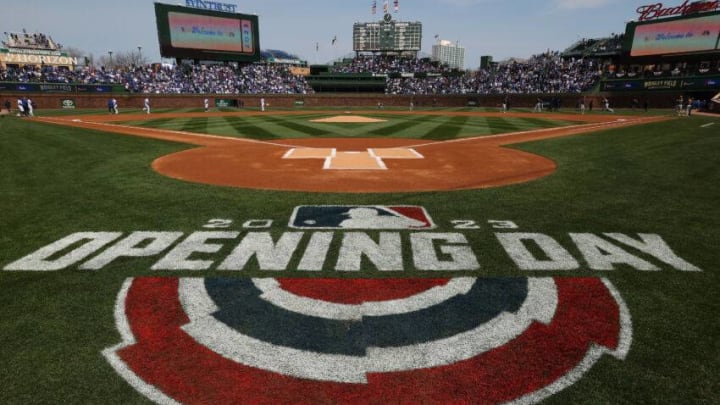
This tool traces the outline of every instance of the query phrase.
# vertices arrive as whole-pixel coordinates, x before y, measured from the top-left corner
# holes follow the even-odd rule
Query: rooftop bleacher
[[[260,52],[261,57],[268,63],[274,63],[296,65],[306,65],[306,62],[296,55],[280,50],[267,49]]]
[[[61,45],[56,43],[50,36],[42,33],[27,33],[25,29],[21,32],[5,32],[6,40],[2,42],[3,46],[10,48],[27,49],[51,51],[58,51],[61,49]]]
[[[619,56],[622,52],[623,46],[624,34],[612,34],[608,37],[591,39],[582,39],[576,42],[562,52],[562,56],[567,58],[572,57],[578,58],[587,57],[606,57]]]

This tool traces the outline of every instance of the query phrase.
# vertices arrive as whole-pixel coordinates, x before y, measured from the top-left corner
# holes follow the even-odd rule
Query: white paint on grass
[[[652,256],[680,271],[689,271],[698,272],[702,270],[678,256],[662,238],[656,234],[638,234],[639,241],[621,233],[604,233],[604,235],[615,240]]]
[[[644,260],[629,253],[623,249],[598,236],[591,233],[570,233],[571,240],[573,240],[592,270],[615,270],[615,264],[626,264],[638,270],[645,271],[660,271],[658,267]]]
[[[608,354],[620,360],[624,360],[628,354],[632,341],[632,321],[627,306],[618,292],[609,280],[603,278],[601,280],[615,300],[619,308],[620,328],[619,339],[617,348],[613,349],[595,344],[592,344],[582,361],[569,372],[551,384],[531,393],[512,401],[507,403],[521,405],[538,403],[549,397],[554,395],[576,383],[604,354]]]
[[[3,270],[10,271],[54,271],[62,269],[72,265],[84,259],[121,236],[122,232],[78,232],[69,235],[63,238],[43,247],[36,251],[20,259],[5,266]],[[61,257],[50,259],[53,256],[82,241],[86,241],[83,244],[66,253]]]
[[[418,270],[439,271],[450,271],[477,270],[481,267],[475,254],[469,245],[465,235],[458,233],[413,233],[411,236],[411,243],[413,255],[413,262]],[[438,256],[439,252],[443,255],[442,259]],[[442,245],[436,242],[443,241]]]
[[[284,290],[276,279],[252,279],[255,286],[263,292],[262,299],[288,311],[314,317],[338,320],[359,320],[366,316],[385,316],[409,313],[422,310],[442,303],[458,295],[466,295],[476,282],[476,278],[460,277],[451,279],[446,285],[436,286],[408,297],[384,301],[364,302],[360,304],[347,304],[335,303],[297,295],[291,292]]]
[[[521,270],[573,270],[579,268],[579,264],[566,249],[565,249],[554,239],[547,235],[536,233],[496,233],[496,237],[510,257]],[[548,257],[543,259],[537,258],[526,246],[526,242],[532,242]]]
[[[181,303],[191,322],[182,328],[199,343],[228,359],[244,365],[298,378],[349,383],[367,383],[366,374],[422,369],[448,365],[472,358],[505,344],[520,335],[535,321],[548,324],[554,316],[558,303],[557,287],[551,278],[538,278],[529,280],[527,299],[516,313],[503,312],[493,319],[471,330],[446,338],[420,344],[386,348],[370,347],[364,357],[311,352],[272,344],[245,335],[229,327],[211,316],[218,309],[209,297],[203,279],[181,279],[180,286]]]
[[[262,270],[282,271],[286,269],[303,235],[303,232],[284,232],[276,244],[269,232],[250,232],[243,238],[241,242],[225,260],[219,265],[218,270],[229,270],[238,271],[242,270],[252,257],[255,256]]]
[[[122,339],[121,343],[103,350],[102,353],[109,363],[121,377],[127,381],[134,389],[150,400],[161,405],[180,405],[180,403],[169,397],[156,387],[147,383],[134,372],[117,353],[126,348],[137,343],[129,324],[125,310],[125,306],[129,289],[132,285],[134,279],[130,278],[124,282],[116,300],[114,312],[116,327],[120,334]]]

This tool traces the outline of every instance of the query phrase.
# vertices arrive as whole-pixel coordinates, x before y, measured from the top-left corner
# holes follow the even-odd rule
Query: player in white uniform
[[[208,112],[209,110],[209,101],[206,97],[204,100],[204,108],[205,112]]]
[[[145,98],[144,103],[144,105],[143,110],[148,114],[150,114],[150,103],[149,98]]]
[[[261,111],[265,112],[266,103],[264,98],[261,98],[260,102],[261,106]]]
[[[607,98],[603,98],[603,104],[604,106],[603,111],[607,111],[613,113],[614,113],[614,109],[610,108],[610,103],[608,99]]]
[[[112,100],[112,107],[114,114],[118,114],[119,112],[118,107],[118,103],[116,99],[114,97]]]

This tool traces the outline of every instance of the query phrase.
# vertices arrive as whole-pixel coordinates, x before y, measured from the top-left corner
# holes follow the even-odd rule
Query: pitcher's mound
[[[337,116],[326,118],[321,119],[311,120],[311,122],[322,123],[371,123],[386,122],[386,120],[370,118],[361,116],[351,115],[345,115],[343,116]]]

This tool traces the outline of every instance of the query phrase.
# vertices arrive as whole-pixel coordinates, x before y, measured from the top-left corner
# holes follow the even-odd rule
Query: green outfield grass
[[[186,149],[188,145],[58,126],[12,117],[0,119],[0,268],[75,231],[179,231],[188,234],[199,230],[213,218],[233,220],[231,230],[243,231],[241,224],[252,219],[273,220],[269,230],[275,238],[288,231],[288,221],[294,207],[302,205],[419,205],[425,207],[438,225],[438,232],[457,232],[452,220],[473,221],[480,229],[463,230],[482,267],[473,272],[428,272],[415,269],[410,253],[403,255],[404,272],[380,272],[369,263],[362,272],[337,272],[328,259],[322,272],[266,271],[253,259],[242,272],[205,271],[163,272],[149,270],[159,257],[121,258],[98,271],[79,270],[77,265],[56,272],[0,272],[0,404],[105,403],[140,404],[151,403],[119,377],[99,353],[120,341],[113,317],[115,299],[125,278],[138,276],[201,277],[407,277],[500,276],[521,277],[554,276],[606,277],[615,285],[628,306],[633,325],[633,343],[624,362],[605,356],[575,384],[544,401],[550,404],[590,403],[617,404],[667,403],[672,404],[714,404],[720,397],[720,298],[720,117],[694,117],[511,146],[550,158],[559,164],[557,172],[540,180],[504,187],[468,191],[355,195],[247,190],[190,183],[165,177],[150,169],[155,158]],[[360,126],[309,123],[317,114],[308,110],[308,115],[154,120],[126,124],[259,139],[310,137],[400,137],[441,140],[572,124],[551,119],[464,118],[435,116],[400,117],[379,112],[371,116],[388,119],[386,123]],[[639,251],[627,249],[659,267],[661,271],[640,271],[623,264],[609,271],[590,270],[570,238],[569,232],[601,234],[605,232],[658,234],[680,256],[704,271],[683,273]],[[514,221],[522,232],[537,232],[552,236],[581,262],[579,271],[521,271],[498,245],[488,220]],[[235,245],[227,242],[219,253],[203,257],[225,258]],[[329,258],[337,256],[338,243],[334,241]],[[288,269],[296,268],[301,257],[293,257]]]

